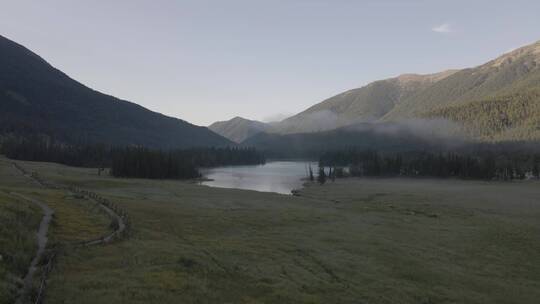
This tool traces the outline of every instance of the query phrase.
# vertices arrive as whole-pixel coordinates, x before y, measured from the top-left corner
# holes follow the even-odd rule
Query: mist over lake
[[[293,189],[301,188],[304,181],[302,179],[307,177],[308,167],[310,164],[313,169],[317,168],[317,163],[306,161],[272,161],[262,165],[230,166],[205,169],[201,171],[204,177],[210,179],[201,184],[213,187],[252,190],[264,192],[274,192],[284,194],[290,194]]]

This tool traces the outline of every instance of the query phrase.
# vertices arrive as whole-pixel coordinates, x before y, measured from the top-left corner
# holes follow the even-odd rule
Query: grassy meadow
[[[114,202],[128,212],[132,225],[129,238],[106,245],[68,249],[60,256],[50,276],[45,303],[525,303],[536,303],[540,297],[540,183],[530,182],[505,183],[472,181],[418,179],[346,179],[323,185],[309,185],[302,190],[299,197],[249,191],[205,187],[190,182],[119,179],[97,175],[97,170],[75,168],[52,164],[20,162],[30,171],[36,171],[48,180],[78,186],[98,193]],[[39,189],[10,169],[8,160],[0,159],[1,189],[15,189],[46,201],[56,212],[50,237],[56,242],[70,242],[98,235],[109,229],[107,217],[89,203],[52,190]],[[19,206],[33,215],[37,209],[23,204]],[[31,227],[36,223],[29,221],[26,226]]]
[[[22,278],[26,273],[29,264],[37,247],[35,240],[34,233],[38,226],[41,218],[39,209],[22,200],[13,197],[0,190],[0,304],[13,302],[18,288],[22,283]]]
[[[80,241],[96,238],[105,234],[109,231],[110,220],[99,207],[90,201],[76,198],[63,191],[46,189],[24,176],[13,166],[11,161],[0,157],[0,297],[0,304],[13,303],[22,284],[22,277],[26,274],[29,265],[37,250],[36,238],[35,234],[38,229],[43,214],[41,209],[36,205],[18,196],[18,194],[44,202],[55,211],[48,235],[48,247],[73,244]],[[36,286],[39,281],[40,271],[35,276]]]

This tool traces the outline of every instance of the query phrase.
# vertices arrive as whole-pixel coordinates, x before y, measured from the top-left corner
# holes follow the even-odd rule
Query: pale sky
[[[340,92],[403,73],[427,73],[478,65],[514,48],[540,40],[540,0],[467,1],[405,0],[384,1],[320,0],[184,0],[99,0],[85,1],[63,0],[0,0],[0,34],[26,46],[75,79],[92,88],[142,105],[152,110],[202,125],[239,116],[253,119],[264,120],[298,112]]]

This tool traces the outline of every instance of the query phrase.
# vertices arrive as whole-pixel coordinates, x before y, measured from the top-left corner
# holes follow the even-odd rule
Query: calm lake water
[[[307,161],[272,161],[262,165],[238,166],[221,167],[202,170],[203,176],[212,180],[202,182],[203,185],[207,185],[213,187],[229,188],[253,190],[267,192],[273,192],[285,194],[291,194],[291,190],[301,188],[303,183],[301,179],[307,177],[307,167],[310,163],[315,172],[317,168],[317,163],[311,163]]]

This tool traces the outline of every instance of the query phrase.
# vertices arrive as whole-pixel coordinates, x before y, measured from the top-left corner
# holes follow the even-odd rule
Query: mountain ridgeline
[[[273,131],[281,134],[315,132],[334,129],[345,126],[365,122],[376,123],[385,122],[397,123],[418,119],[448,119],[458,124],[461,130],[473,139],[506,140],[521,140],[540,139],[538,132],[538,113],[532,107],[540,101],[537,94],[540,88],[540,41],[531,45],[520,48],[480,66],[461,70],[451,70],[429,75],[406,74],[393,78],[374,82],[364,87],[348,91],[328,99],[300,113],[281,122],[274,127]],[[531,105],[520,111],[519,119],[505,125],[501,125],[489,130],[477,130],[479,120],[484,122],[484,126],[495,125],[494,121],[503,120],[523,104]],[[449,114],[457,112],[457,108],[465,109],[473,106],[480,103],[484,107],[496,107],[466,119],[463,115],[458,116]],[[501,100],[506,100],[506,106],[502,106]]]
[[[262,122],[251,120],[245,119],[240,117],[236,117],[232,119],[227,121],[222,121],[216,122],[209,126],[209,129],[237,143],[240,143],[249,138],[259,133],[271,130],[271,125]]]
[[[248,146],[270,151],[270,155],[292,156],[349,146],[381,148],[393,150],[425,149],[458,145],[470,141],[498,142],[503,141],[540,141],[540,42],[517,49],[477,67],[425,75],[409,74],[374,82],[363,87],[351,90],[330,98],[280,122],[269,124],[237,117],[228,121],[216,122],[208,128],[193,125],[185,121],[153,112],[138,105],[93,90],[72,79],[23,46],[0,36],[0,139],[21,136],[45,136],[54,141],[74,145],[85,145],[99,143],[109,146],[141,146],[166,150],[200,147]]]
[[[406,74],[393,78],[374,82],[364,87],[347,91],[317,104],[298,114],[284,120],[275,126],[274,132],[282,134],[314,132],[325,131],[359,123],[370,123],[378,121],[404,100],[427,88],[434,83],[454,74],[456,70],[450,70],[439,73],[428,75]]]
[[[266,131],[259,131],[241,143],[277,153],[286,149],[305,152],[314,150],[326,151],[335,147],[354,146],[365,147],[376,143],[375,148],[391,148],[408,149],[414,146],[420,149],[446,142],[451,144],[469,142],[540,141],[540,41],[515,50],[477,67],[458,70],[451,70],[429,75],[406,74],[393,78],[376,81],[363,87],[347,91],[319,103],[296,115],[266,127]],[[402,138],[415,139],[404,142]],[[231,139],[232,134],[223,134]],[[425,136],[432,132],[435,136]],[[373,137],[385,138],[382,141]]]
[[[196,126],[182,120],[170,117],[151,111],[140,106],[93,90],[72,79],[49,64],[43,59],[21,45],[0,36],[0,136],[8,134],[19,136],[41,134],[63,142],[80,144],[101,143],[120,146],[132,145],[166,149],[211,146],[233,146],[234,143],[204,127]]]

